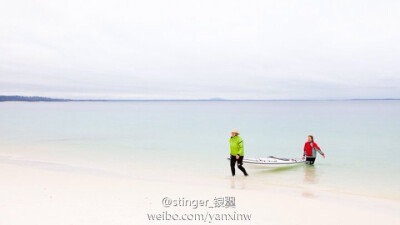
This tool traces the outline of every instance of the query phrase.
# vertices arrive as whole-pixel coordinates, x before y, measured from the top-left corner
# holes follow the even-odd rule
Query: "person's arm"
[[[317,152],[323,156],[324,159],[325,157],[325,155],[320,148],[316,143],[313,143],[313,148],[314,146],[317,150]]]
[[[305,158],[306,152],[306,143],[305,143],[303,151],[303,155],[302,158]]]
[[[242,156],[244,152],[243,141],[244,140],[239,140],[238,145],[238,149],[239,147],[238,151],[237,158],[241,156],[241,154]]]

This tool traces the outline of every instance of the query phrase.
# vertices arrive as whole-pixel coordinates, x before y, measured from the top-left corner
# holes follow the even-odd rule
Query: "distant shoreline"
[[[38,96],[24,96],[14,95],[10,96],[4,95],[0,95],[0,102],[12,101],[27,102],[123,102],[146,101],[385,101],[400,100],[400,98],[382,98],[370,99],[372,98],[361,99],[355,98],[357,99],[226,99],[220,98],[198,99],[74,99],[54,98]]]

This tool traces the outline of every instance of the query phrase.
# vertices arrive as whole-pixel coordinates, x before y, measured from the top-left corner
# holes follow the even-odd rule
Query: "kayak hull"
[[[297,158],[288,159],[284,158],[278,158],[271,156],[267,158],[244,158],[243,161],[243,165],[247,168],[262,169],[273,168],[290,167],[300,165],[305,163],[305,159]],[[230,160],[229,157],[228,160]]]

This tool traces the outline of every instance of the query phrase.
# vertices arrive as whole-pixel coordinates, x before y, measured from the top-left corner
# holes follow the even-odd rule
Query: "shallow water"
[[[326,154],[327,158],[318,157],[315,166],[298,166],[291,168],[271,170],[249,170],[250,178],[243,182],[248,182],[247,187],[254,185],[258,187],[271,184],[284,186],[335,191],[396,199],[400,199],[400,165],[397,161],[400,157],[400,101],[146,101],[129,102],[0,102],[0,157],[20,156],[25,159],[55,162],[106,169],[123,174],[152,178],[162,171],[178,172],[230,182],[230,170],[228,160],[230,130],[235,127],[239,129],[245,144],[245,156],[250,157],[265,157],[271,155],[279,157],[301,157],[303,146],[308,134],[313,134],[316,141]],[[237,171],[239,177],[242,172]]]

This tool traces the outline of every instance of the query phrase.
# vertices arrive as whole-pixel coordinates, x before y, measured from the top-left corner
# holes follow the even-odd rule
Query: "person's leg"
[[[310,162],[312,166],[314,163],[316,158],[314,157],[313,157]]]
[[[315,158],[316,157],[306,157],[306,163],[312,165],[314,164]]]
[[[231,155],[230,158],[230,164],[232,176],[235,176],[235,169],[236,157]]]
[[[243,158],[245,157],[241,156],[240,156],[238,160],[238,164],[237,162],[238,167],[244,174],[246,177],[248,175],[245,169],[242,165],[243,165]]]

